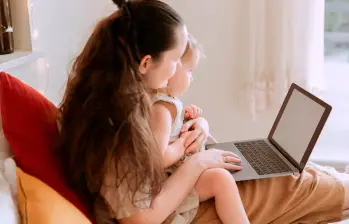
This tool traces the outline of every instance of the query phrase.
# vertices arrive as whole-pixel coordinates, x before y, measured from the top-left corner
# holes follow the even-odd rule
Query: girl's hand
[[[198,107],[194,105],[191,105],[187,107],[184,110],[184,115],[185,119],[195,119],[201,116],[202,114],[202,110]]]
[[[199,117],[199,118],[194,119],[187,122],[183,125],[181,131],[181,135],[186,132],[190,131],[190,135],[186,138],[185,145],[186,149],[187,148],[186,152],[192,152],[192,153],[200,151],[200,148],[206,143],[209,131],[209,129],[208,122],[203,117]]]
[[[202,169],[204,170],[214,168],[223,168],[232,171],[238,171],[242,170],[241,163],[241,159],[235,154],[231,152],[215,149],[211,149],[201,152],[197,153],[191,156],[188,160],[189,161],[199,164]]]

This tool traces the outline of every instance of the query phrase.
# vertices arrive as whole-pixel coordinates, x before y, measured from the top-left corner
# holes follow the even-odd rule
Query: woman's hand
[[[186,149],[186,153],[194,153],[199,151],[200,149],[205,143],[207,139],[209,132],[209,126],[207,120],[202,117],[200,117],[195,119],[187,121],[182,127],[181,132],[182,134],[186,132],[191,131],[190,135],[186,138],[185,145]]]
[[[188,160],[188,162],[191,161],[191,162],[199,164],[203,171],[207,169],[216,168],[223,168],[232,171],[238,171],[242,170],[241,163],[241,159],[235,154],[231,152],[217,149],[210,149],[195,154],[191,156]]]

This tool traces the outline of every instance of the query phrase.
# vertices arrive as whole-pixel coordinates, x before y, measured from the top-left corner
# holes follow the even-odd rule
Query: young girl
[[[195,119],[201,115],[201,110],[197,107],[192,105],[184,109],[182,103],[177,97],[183,94],[189,88],[192,77],[191,74],[196,67],[200,57],[200,50],[193,37],[189,35],[187,47],[181,59],[182,65],[168,82],[168,87],[157,90],[153,98],[154,103],[152,108],[151,125],[156,140],[163,155],[165,167],[168,167],[167,172],[172,173],[190,153],[195,153],[197,149],[188,151],[185,143],[190,131],[180,133],[185,120]],[[220,218],[223,223],[249,223],[248,219],[241,201],[237,187],[232,175],[227,171],[223,169],[211,169],[202,173],[195,186],[188,196],[176,210],[177,220],[180,216],[187,223],[191,222],[200,202],[207,200],[213,197],[215,198],[217,212]],[[234,162],[239,163],[240,161],[237,155]],[[238,165],[237,170],[242,169]]]

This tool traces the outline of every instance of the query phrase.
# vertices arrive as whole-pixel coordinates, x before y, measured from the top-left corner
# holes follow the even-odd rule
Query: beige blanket
[[[305,223],[327,223],[342,220],[343,216],[344,190],[342,183],[335,178],[329,175],[308,167],[301,175],[259,180],[247,181],[238,183],[240,194],[251,223],[259,224],[274,223],[272,224]],[[214,201],[211,200],[201,204],[197,215],[193,223],[198,224],[216,224],[221,223],[215,210],[214,205]]]

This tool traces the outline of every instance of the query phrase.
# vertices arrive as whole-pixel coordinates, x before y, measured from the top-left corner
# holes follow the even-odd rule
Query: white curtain
[[[275,105],[278,107],[283,99],[291,83],[295,82],[312,91],[324,88],[323,76],[324,30],[324,0],[236,0],[233,13],[234,19],[234,29],[235,33],[233,59],[235,77],[234,88],[239,100],[243,105],[247,105],[249,110],[255,114],[260,111],[265,110]]]

